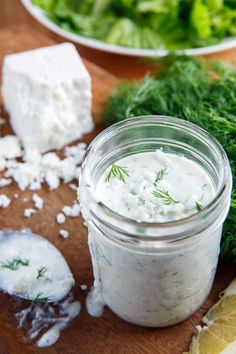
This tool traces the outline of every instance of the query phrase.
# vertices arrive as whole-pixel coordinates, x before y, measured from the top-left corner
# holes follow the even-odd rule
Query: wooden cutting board
[[[0,354],[18,354],[39,353],[43,352],[53,354],[111,354],[180,354],[188,348],[193,333],[203,314],[216,300],[220,291],[226,287],[234,275],[233,267],[225,264],[220,264],[214,286],[209,297],[203,306],[192,317],[178,325],[163,329],[148,329],[129,324],[119,318],[108,309],[106,309],[102,318],[96,319],[89,316],[86,311],[84,305],[86,294],[80,289],[79,284],[93,285],[93,280],[91,263],[87,245],[87,230],[83,225],[83,218],[71,219],[67,218],[66,224],[62,226],[70,232],[70,237],[65,240],[58,236],[60,226],[56,224],[55,217],[65,204],[72,205],[76,193],[63,184],[58,190],[50,192],[45,185],[38,193],[44,200],[45,204],[44,209],[28,219],[23,218],[22,214],[24,209],[33,206],[31,201],[32,191],[19,192],[15,184],[0,190],[12,199],[15,192],[20,194],[19,199],[13,200],[11,206],[6,209],[0,209],[0,229],[18,229],[24,227],[28,227],[34,232],[42,235],[58,247],[66,258],[76,279],[76,286],[74,290],[75,298],[82,303],[82,312],[62,334],[58,342],[52,347],[43,350],[25,342],[23,332],[17,328],[14,316],[14,302],[7,294],[0,293]],[[24,26],[15,26],[6,28],[0,31],[0,67],[5,54],[55,44],[54,41]],[[108,94],[117,83],[118,79],[104,70],[89,62],[84,61],[92,77],[94,98],[93,103],[93,113],[95,118],[100,113]],[[94,132],[86,136],[83,140],[89,143],[102,128],[97,119],[97,126]],[[11,131],[9,125],[5,125],[1,132],[4,136]],[[29,198],[26,203],[23,198]],[[4,112],[0,115],[7,116]]]

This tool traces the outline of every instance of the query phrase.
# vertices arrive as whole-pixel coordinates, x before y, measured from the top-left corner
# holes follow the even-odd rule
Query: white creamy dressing
[[[47,347],[53,345],[57,341],[60,336],[61,331],[77,316],[79,315],[81,307],[80,303],[77,301],[73,301],[73,296],[69,295],[63,302],[58,303],[54,303],[53,306],[47,303],[42,305],[32,305],[16,314],[16,317],[18,321],[18,327],[21,328],[30,327],[29,331],[28,329],[27,339],[31,341],[37,339],[36,343],[38,347]]]
[[[98,263],[96,245],[93,241],[91,234],[89,233],[88,239],[88,243],[92,261],[94,280],[94,285],[90,291],[89,292],[86,298],[86,308],[89,314],[94,317],[101,317],[103,313],[104,307],[106,305],[103,299],[101,291],[100,277],[99,274]]]
[[[89,227],[89,246],[92,259],[95,281],[87,299],[87,308],[90,314],[97,316],[102,314],[102,307],[105,303],[118,315],[122,318],[136,324],[153,327],[167,326],[178,322],[190,316],[203,302],[207,296],[211,287],[217,264],[222,227],[207,230],[199,236],[165,249],[151,251],[127,244],[116,242],[102,234],[90,220],[89,215],[82,204],[82,210]],[[195,162],[183,156],[159,151],[142,153],[123,158],[114,164],[124,167],[128,175],[123,175],[124,181],[114,176],[108,180],[107,176],[111,170],[111,166],[103,173],[98,182],[95,190],[97,199],[114,211],[122,215],[137,221],[158,222],[165,222],[181,219],[200,211],[196,203],[202,207],[210,203],[216,192],[212,181],[203,168]],[[166,191],[172,199],[159,198],[154,195],[153,191]],[[156,178],[161,170],[164,170],[163,178]],[[83,191],[81,190],[81,204],[83,201]]]
[[[57,248],[45,239],[26,230],[17,232],[0,232],[0,289],[11,295],[15,295],[28,300],[33,303],[16,314],[19,328],[25,328],[28,330],[27,337],[30,340],[38,339],[36,343],[38,347],[46,347],[54,344],[58,339],[62,330],[80,313],[81,306],[79,301],[74,301],[72,294],[67,296],[74,285],[74,278],[64,258]]]
[[[161,149],[154,152],[141,153],[125,157],[114,164],[123,167],[128,174],[124,176],[124,181],[118,177],[112,176],[107,182],[106,178],[111,170],[111,166],[107,169],[101,177],[96,188],[96,194],[97,198],[112,210],[124,216],[139,222],[166,222],[184,218],[199,211],[198,210],[195,203],[205,206],[212,200],[215,194],[214,187],[211,180],[202,167],[195,162],[185,157],[176,154],[163,152]],[[168,205],[165,196],[161,198],[160,192],[167,192],[174,201]],[[157,197],[153,194],[157,192]]]
[[[66,296],[74,285],[74,278],[64,258],[58,249],[45,239],[29,232],[0,232],[0,289],[11,295],[15,295],[19,297],[32,300],[37,299],[47,299],[48,303],[60,300]]]

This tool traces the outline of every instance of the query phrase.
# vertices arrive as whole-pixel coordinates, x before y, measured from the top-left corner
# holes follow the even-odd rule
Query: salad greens
[[[117,87],[108,100],[107,110],[104,115],[106,124],[111,124],[130,117],[145,115],[155,115],[157,114],[178,117],[198,125],[213,135],[223,146],[228,156],[230,162],[233,175],[234,190],[232,194],[231,208],[227,219],[224,225],[222,248],[222,257],[236,261],[236,68],[230,67],[223,63],[218,61],[207,63],[203,59],[187,57],[168,57],[159,61],[161,64],[161,68],[155,77],[148,76],[137,83],[123,82]],[[202,207],[196,203],[196,207],[200,209]]]
[[[96,39],[111,44],[134,48],[165,49],[173,50],[205,46],[217,43],[226,37],[236,35],[236,0],[31,0],[33,4],[43,9],[48,17],[59,26],[68,31],[79,34],[83,36]]]

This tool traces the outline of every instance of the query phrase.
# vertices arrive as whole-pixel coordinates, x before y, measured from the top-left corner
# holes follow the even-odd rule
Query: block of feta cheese
[[[55,149],[60,149],[65,145],[79,138],[84,134],[90,132],[93,128],[93,123],[91,115],[91,104],[92,100],[91,85],[91,79],[74,45],[67,43],[57,45],[9,55],[5,56],[3,67],[3,75],[2,94],[5,107],[9,114],[11,125],[16,135],[21,139],[26,150],[36,149],[40,152],[44,152]]]

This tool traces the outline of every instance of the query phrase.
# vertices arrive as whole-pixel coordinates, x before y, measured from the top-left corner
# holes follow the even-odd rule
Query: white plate
[[[43,25],[52,31],[61,36],[67,39],[85,46],[107,52],[126,55],[130,56],[149,57],[162,57],[167,55],[169,51],[160,49],[155,50],[151,49],[137,49],[107,44],[103,42],[93,39],[87,38],[83,36],[72,33],[61,28],[54,23],[49,19],[46,16],[41,9],[31,4],[31,0],[21,0],[22,3],[31,15]],[[210,54],[223,51],[234,48],[236,47],[236,37],[231,37],[225,39],[221,42],[215,45],[200,48],[188,49],[182,51],[178,51],[179,54],[196,55],[203,55]]]

